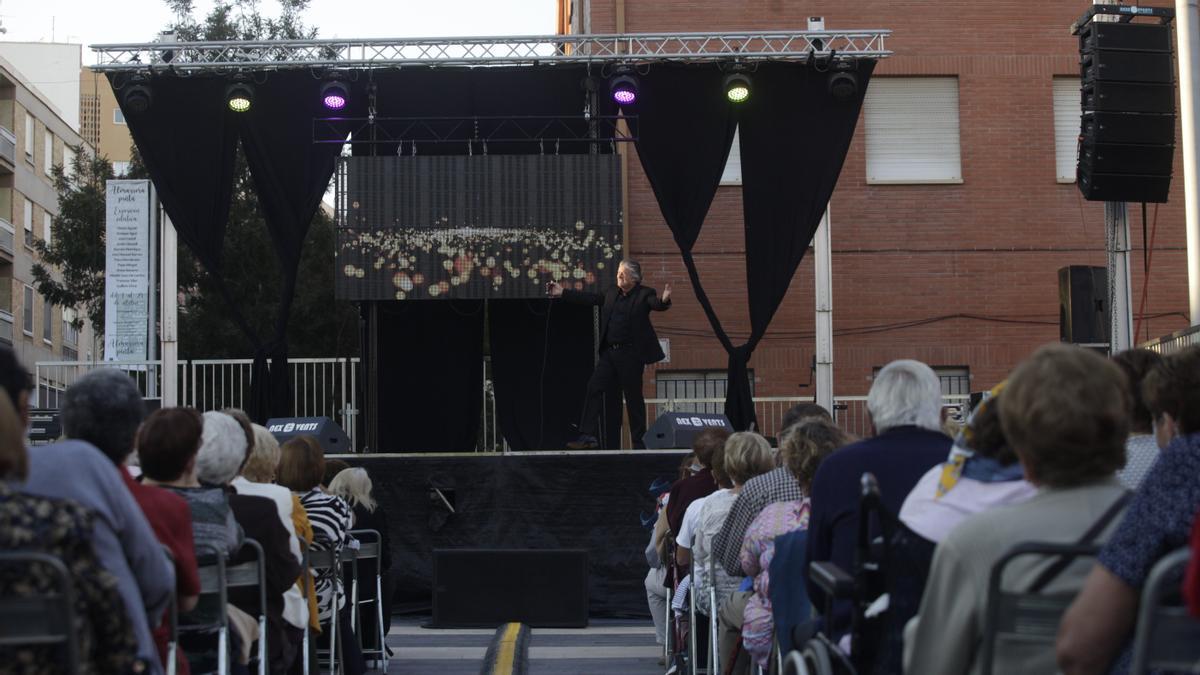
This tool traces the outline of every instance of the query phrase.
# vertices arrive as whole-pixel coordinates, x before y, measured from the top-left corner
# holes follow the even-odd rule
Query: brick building
[[[1070,265],[1105,265],[1103,205],[1082,201],[1072,179],[1079,110],[1078,50],[1069,27],[1091,4],[1080,0],[1052,3],[813,2],[693,0],[562,0],[560,25],[573,32],[622,33],[804,29],[809,15],[822,15],[828,29],[891,29],[887,45],[896,54],[878,66],[831,205],[835,395],[866,394],[874,370],[896,358],[917,358],[940,370],[948,394],[991,387],[1038,345],[1059,339],[1058,268]],[[631,146],[628,186],[629,254],[642,261],[649,285],[675,284],[674,310],[655,317],[660,336],[670,339],[670,360],[647,379],[647,395],[682,394],[665,381],[709,379],[718,383],[707,391],[723,393],[726,358],[692,292],[679,255]],[[756,396],[812,396],[814,312],[813,259],[804,259],[768,333],[751,360]],[[695,251],[701,277],[727,332],[748,335],[740,186],[734,157],[714,201]],[[1188,326],[1181,151],[1177,149],[1171,201],[1148,209],[1153,238],[1150,281],[1138,341]],[[1130,204],[1132,294],[1136,325],[1144,286],[1141,208]]]

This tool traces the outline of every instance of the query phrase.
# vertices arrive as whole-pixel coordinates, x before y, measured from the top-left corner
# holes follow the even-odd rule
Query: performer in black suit
[[[642,391],[642,375],[645,365],[660,361],[665,357],[649,318],[649,311],[664,311],[670,308],[671,284],[665,283],[661,299],[655,290],[641,285],[642,274],[639,262],[626,259],[618,265],[617,284],[601,294],[564,289],[557,281],[547,284],[549,296],[580,304],[601,305],[600,336],[600,356],[588,384],[579,437],[566,445],[571,449],[598,448],[598,419],[605,393],[618,396],[623,392],[625,398],[634,448],[643,448],[642,438],[646,429],[645,403]]]

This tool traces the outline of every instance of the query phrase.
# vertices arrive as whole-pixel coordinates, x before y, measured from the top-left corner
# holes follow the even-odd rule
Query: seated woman
[[[300,561],[293,552],[291,542],[295,537],[281,521],[273,499],[234,492],[228,485],[240,471],[247,458],[246,436],[242,427],[235,418],[225,413],[210,411],[203,414],[202,444],[196,459],[197,475],[202,484],[222,486],[226,490],[231,511],[247,536],[257,541],[263,550],[269,663],[271,672],[285,673],[297,653],[286,633],[283,617],[284,593],[294,586],[300,574]],[[259,597],[257,589],[238,589],[230,592],[229,599],[232,604],[253,617],[259,612]],[[230,560],[230,565],[252,560],[254,556],[247,547]]]
[[[329,493],[341,498],[352,506],[354,518],[354,529],[359,530],[374,530],[380,533],[381,554],[378,561],[373,560],[359,561],[359,579],[370,580],[378,573],[381,578],[383,628],[385,636],[390,629],[391,619],[392,597],[395,586],[394,577],[390,574],[392,565],[388,519],[385,511],[379,507],[372,495],[372,480],[364,468],[350,468],[339,472],[329,484]],[[378,631],[374,609],[369,612],[364,611],[359,618],[364,643],[376,647]],[[374,583],[361,584],[360,597],[368,599],[374,598]]]
[[[776,537],[807,527],[810,507],[808,497],[801,500],[771,503],[756,517],[747,530],[740,553],[740,560],[743,572],[753,578],[754,593],[747,601],[743,614],[742,634],[744,647],[761,668],[767,668],[773,642],[774,624],[769,589],[770,580],[768,571],[774,554]],[[788,427],[780,437],[779,455],[782,463],[798,481],[805,494],[809,491],[812,479],[821,461],[835,450],[851,441],[850,437],[831,421],[818,419]]]
[[[311,551],[333,551],[338,554],[349,538],[348,533],[353,526],[353,514],[348,504],[338,497],[326,493],[320,486],[325,473],[324,453],[315,438],[301,435],[288,440],[281,447],[281,458],[278,474],[278,483],[297,493],[313,527],[314,538]],[[335,582],[337,574],[326,574],[317,575],[316,584],[320,621],[338,621],[338,633],[343,652],[343,664],[348,675],[361,675],[365,670],[365,663],[351,627],[350,612],[343,587]]]
[[[1099,533],[1091,543],[1103,543],[1117,522],[1127,494],[1114,475],[1124,462],[1124,445],[1129,429],[1129,399],[1124,376],[1113,363],[1083,348],[1063,345],[1044,346],[1016,368],[998,402],[1003,432],[1019,458],[1027,480],[1038,488],[1036,496],[1024,502],[997,507],[969,517],[948,533],[937,546],[918,614],[905,629],[904,672],[928,675],[979,673],[983,666],[979,659],[988,582],[993,565],[1019,542],[1082,543],[1081,534],[1091,531]],[[1046,559],[1028,555],[1007,564],[1004,587],[1013,591],[1066,595],[1077,594],[1094,561],[1080,557],[1053,576],[1040,578],[1048,567]],[[997,673],[1057,673],[1053,645],[1008,642],[998,645],[993,666]]]
[[[0,552],[33,552],[51,555],[62,561],[71,577],[74,594],[74,633],[79,644],[80,673],[123,674],[133,671],[137,657],[137,641],[117,588],[117,579],[101,567],[92,548],[92,513],[73,502],[27,495],[17,491],[16,486],[26,477],[28,462],[23,426],[7,393],[0,389]],[[24,672],[65,672],[63,651],[59,646],[9,645],[0,647],[0,669],[16,668]],[[49,593],[57,587],[49,571],[37,563],[26,567],[0,566],[0,596]]]

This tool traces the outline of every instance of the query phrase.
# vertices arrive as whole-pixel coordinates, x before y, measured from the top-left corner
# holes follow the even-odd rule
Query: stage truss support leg
[[[815,324],[815,402],[834,413],[833,384],[832,270],[831,228],[830,211],[828,205],[813,238],[815,277],[815,307],[816,311]]]
[[[161,405],[165,408],[179,406],[178,359],[178,291],[177,268],[177,232],[164,210],[160,218],[160,278],[159,282],[161,307],[160,311]]]
[[[1129,239],[1128,210],[1126,202],[1105,202],[1106,246],[1109,287],[1110,329],[1109,354],[1115,354],[1133,347],[1129,255],[1130,250]]]
[[[1200,152],[1200,143],[1196,131],[1196,79],[1200,74],[1200,15],[1198,0],[1176,0],[1176,29],[1179,76],[1180,113],[1184,184],[1188,282],[1189,314],[1191,326],[1200,325],[1200,175],[1197,171],[1197,159]]]

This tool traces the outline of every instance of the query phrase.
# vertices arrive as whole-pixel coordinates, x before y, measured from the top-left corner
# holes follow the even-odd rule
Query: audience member
[[[812,419],[819,419],[833,423],[833,417],[827,409],[817,403],[803,402],[793,406],[786,411],[782,417],[779,429],[781,439],[784,431],[800,422]]]
[[[687,507],[695,500],[713,493],[718,488],[712,476],[711,466],[713,453],[729,436],[729,432],[722,428],[704,429],[693,438],[692,447],[696,462],[701,466],[700,470],[694,474],[678,481],[671,487],[666,507],[666,521],[671,533],[678,533]]]
[[[381,603],[385,635],[391,626],[392,597],[395,587],[395,581],[391,571],[392,565],[388,516],[372,496],[373,485],[369,475],[365,469],[357,467],[343,470],[336,475],[329,485],[329,493],[338,496],[352,507],[355,530],[374,530],[380,533],[381,552],[378,568],[373,560],[362,561],[359,565],[360,579],[373,579],[378,569],[381,580],[383,598]],[[365,641],[370,637],[372,643],[377,642],[372,638],[378,633],[374,612],[360,615],[360,633]],[[360,598],[374,598],[374,588],[373,583],[360,587]]]
[[[769,570],[777,537],[808,526],[810,504],[808,498],[789,502],[777,502],[766,506],[748,527],[740,554],[742,571],[753,579],[753,594],[747,598],[743,614],[742,636],[745,648],[760,667],[767,669],[774,635],[774,625],[769,590],[770,579]],[[781,462],[797,480],[803,491],[807,492],[819,464],[835,450],[851,441],[849,436],[831,421],[815,418],[786,428],[780,437],[779,451]]]
[[[1024,471],[1015,452],[1005,439],[1001,425],[997,402],[1001,386],[997,386],[992,397],[980,402],[955,442],[946,461],[925,473],[905,499],[899,513],[900,521],[916,534],[931,542],[940,542],[955,527],[969,516],[998,506],[1026,501],[1036,493],[1036,488],[1024,479]]]
[[[342,460],[338,459],[326,459],[324,473],[321,480],[321,487],[327,489],[335,476],[344,470],[350,468],[349,464]]]
[[[115,466],[133,447],[129,421],[141,419],[141,397],[128,375],[111,369],[97,369],[79,379],[65,394],[61,414],[66,440],[29,451],[29,471],[20,491],[32,495],[73,501],[93,512],[93,546],[100,566],[117,577],[118,587],[137,640],[139,658],[145,661],[150,672],[159,673],[163,670],[151,630],[158,625],[176,586],[173,566]],[[0,381],[17,389],[7,393],[18,402],[18,414],[23,428],[28,425],[29,377],[10,349],[0,347]],[[132,413],[135,401],[139,412]]]
[[[1021,503],[997,507],[966,519],[938,544],[919,612],[906,628],[904,654],[905,672],[927,675],[978,673],[984,668],[979,658],[990,573],[996,562],[1017,542],[1029,541],[1071,544],[1103,541],[1116,522],[1127,493],[1113,475],[1123,465],[1124,441],[1128,432],[1128,395],[1121,372],[1113,363],[1083,348],[1058,344],[1042,347],[1016,368],[998,402],[1003,433],[1019,457],[1028,480],[1041,489],[1033,498]],[[1086,558],[1075,559],[1058,569],[1039,556],[1024,556],[1007,564],[1003,585],[1011,592],[1069,594],[1078,590],[1092,562]],[[1054,673],[1054,651],[1037,642],[1006,641],[998,643],[992,667],[996,673]]]
[[[1159,456],[1160,449],[1154,433],[1152,416],[1147,406],[1143,390],[1144,381],[1149,373],[1162,362],[1162,356],[1148,349],[1140,348],[1123,351],[1113,357],[1114,362],[1123,370],[1129,381],[1131,396],[1131,431],[1126,443],[1126,465],[1117,474],[1118,478],[1128,489],[1136,490]]]
[[[313,437],[301,435],[290,439],[281,445],[281,458],[278,475],[278,483],[299,494],[313,529],[314,537],[311,549],[316,551],[331,550],[339,555],[353,525],[353,514],[349,506],[341,498],[325,493],[320,484],[326,473],[326,461],[320,445]],[[334,573],[318,574],[315,585],[318,598],[319,620],[339,620],[338,634],[348,639],[342,643],[345,650],[343,664],[350,675],[358,675],[365,671],[365,665],[350,623],[350,612],[346,604],[345,594]]]
[[[1141,589],[1152,566],[1165,554],[1188,543],[1190,531],[1200,503],[1200,347],[1193,346],[1165,357],[1143,380],[1143,394],[1153,419],[1156,437],[1163,450],[1136,492],[1123,519],[1104,547],[1084,586],[1061,623],[1058,644],[1058,664],[1067,675],[1106,672],[1119,653],[1115,670],[1128,669],[1128,644],[1133,628]],[[1091,403],[1094,396],[1089,394],[1083,399]]]
[[[118,591],[117,579],[102,567],[93,550],[93,514],[73,501],[33,496],[16,491],[9,482],[19,483],[27,474],[28,460],[23,431],[25,427],[13,407],[8,391],[24,391],[25,384],[7,380],[25,375],[10,370],[4,374],[3,388],[0,392],[0,550],[7,552],[27,552],[51,555],[61,560],[70,575],[74,598],[74,632],[79,648],[81,672],[120,675],[135,670],[137,655],[137,642],[131,621]],[[35,563],[19,568],[4,564],[0,580],[0,594],[6,597],[57,592],[58,586],[54,576],[41,564]],[[0,664],[28,672],[63,672],[63,651],[55,646],[0,645]]]
[[[853,568],[862,474],[873,473],[878,481],[884,507],[894,514],[898,512],[903,501],[923,474],[947,456],[952,441],[941,432],[941,388],[937,376],[926,364],[912,360],[897,360],[879,370],[868,393],[867,406],[877,435],[846,446],[821,463],[813,480],[811,491],[811,508],[807,541],[806,569],[814,561],[831,561],[847,571]],[[841,602],[835,605],[834,617],[827,617],[831,635],[840,635],[849,623],[849,603]],[[813,605],[818,608],[826,607],[824,592],[809,580],[807,586]]]
[[[276,673],[287,673],[300,645],[291,641],[285,630],[283,617],[284,593],[294,585],[300,574],[300,563],[293,551],[290,519],[286,526],[281,522],[275,501],[271,498],[233,492],[229,484],[239,473],[248,457],[244,429],[235,418],[225,413],[210,411],[203,414],[203,429],[201,446],[196,458],[197,476],[201,484],[225,487],[230,509],[247,536],[258,542],[263,551],[268,634],[267,641],[270,670]],[[237,589],[229,593],[230,602],[249,614],[257,614],[259,609],[259,594],[257,589]],[[230,565],[252,560],[257,556],[247,547],[243,547],[238,555],[230,560]]]

